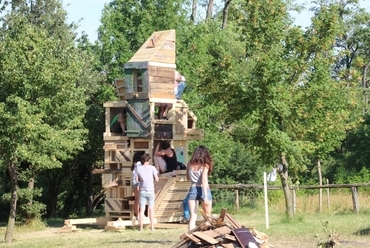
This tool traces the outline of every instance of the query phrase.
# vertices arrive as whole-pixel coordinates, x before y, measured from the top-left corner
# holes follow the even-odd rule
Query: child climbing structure
[[[153,33],[129,61],[124,66],[124,73],[125,77],[115,80],[119,101],[105,103],[105,131],[103,135],[105,144],[104,149],[105,153],[104,170],[100,171],[102,175],[102,186],[106,189],[105,207],[106,217],[112,221],[107,223],[106,229],[114,229],[116,224],[115,220],[132,220],[134,216],[134,203],[131,168],[133,156],[136,152],[149,153],[153,158],[153,153],[157,144],[162,140],[170,141],[179,162],[186,164],[188,157],[188,140],[203,139],[203,130],[196,128],[196,117],[185,102],[175,98],[175,74],[176,68],[175,55],[175,43],[176,39],[175,30],[167,30]],[[190,185],[186,180],[185,171],[177,171],[159,175],[159,182],[155,184],[155,204],[154,209],[156,222],[176,222],[181,220],[183,215],[182,202]],[[119,120],[123,127],[119,128],[117,124]]]

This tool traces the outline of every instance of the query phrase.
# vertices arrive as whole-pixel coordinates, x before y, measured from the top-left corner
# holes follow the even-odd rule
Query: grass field
[[[243,208],[238,212],[229,211],[234,219],[247,227],[253,227],[262,232],[268,235],[270,243],[276,248],[302,248],[317,247],[318,241],[325,241],[330,232],[334,232],[340,235],[340,247],[351,248],[370,248],[370,212],[364,202],[362,209],[365,209],[357,214],[353,213],[347,205],[342,203],[344,198],[348,201],[348,195],[338,195],[337,198],[332,197],[332,208],[336,210],[326,210],[320,213],[308,211],[304,213],[301,209],[297,209],[297,213],[293,220],[288,220],[285,216],[284,212],[281,208],[280,203],[270,205],[269,218],[269,229],[266,228],[265,215],[262,207],[258,205],[252,209]],[[78,232],[70,233],[56,233],[63,225],[63,220],[57,221],[48,221],[48,227],[43,228],[29,227],[16,227],[15,232],[13,236],[14,240],[13,244],[5,245],[0,243],[0,246],[25,248],[60,247],[129,247],[142,248],[146,247],[163,248],[170,247],[179,241],[179,236],[187,231],[186,226],[170,229],[157,229],[153,232],[147,230],[140,232],[135,228],[128,228],[123,233],[113,232],[106,232],[101,228],[82,226],[77,226],[83,230]],[[309,206],[315,196],[307,196],[299,199],[306,209],[314,209],[315,207]],[[0,236],[2,240],[4,238],[6,227],[4,223],[0,225]]]

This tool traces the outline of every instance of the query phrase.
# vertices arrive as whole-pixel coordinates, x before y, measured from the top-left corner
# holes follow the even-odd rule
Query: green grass
[[[291,219],[286,218],[283,200],[269,204],[269,229],[266,226],[263,202],[257,201],[251,204],[249,199],[241,200],[241,206],[248,206],[235,211],[233,204],[217,204],[214,208],[214,214],[219,214],[221,207],[226,207],[233,218],[241,224],[247,227],[252,227],[267,234],[270,243],[276,248],[308,248],[315,247],[319,241],[325,241],[329,233],[334,232],[340,235],[341,248],[370,248],[370,199],[360,198],[361,210],[357,215],[351,211],[351,195],[339,194],[331,196],[331,209],[324,207],[322,213],[318,213],[317,196],[299,196],[295,218]],[[170,229],[157,229],[153,232],[146,230],[141,233],[135,228],[127,228],[123,233],[113,232],[106,232],[101,228],[90,226],[77,226],[83,230],[73,233],[57,233],[63,225],[63,220],[52,219],[43,222],[25,226],[16,226],[13,236],[14,242],[5,247],[33,248],[54,247],[72,247],[76,248],[89,247],[127,247],[142,248],[146,247],[163,248],[171,247],[179,241],[179,237],[187,231],[186,227]],[[4,239],[6,228],[5,223],[0,224],[0,240]]]
[[[344,215],[336,214],[314,214],[296,215],[293,220],[287,219],[281,211],[272,211],[269,215],[269,229],[266,228],[265,217],[264,212],[257,211],[249,214],[233,214],[232,217],[247,227],[253,227],[262,232],[267,234],[270,242],[275,248],[284,247],[299,247],[301,248],[316,247],[317,242],[326,240],[328,234],[334,231],[339,234],[342,241],[341,247],[355,248],[364,247],[370,247],[370,220],[368,214],[348,214]],[[179,236],[187,231],[184,227],[176,229],[157,229],[153,232],[146,230],[142,233],[138,232],[137,229],[129,228],[122,233],[114,232],[105,232],[104,230],[96,228],[79,226],[83,230],[75,233],[56,233],[62,227],[46,227],[41,230],[33,230],[29,227],[21,227],[17,226],[13,236],[14,240],[13,244],[7,245],[7,247],[25,247],[29,248],[38,247],[112,247],[112,246],[141,248],[150,246],[159,248],[170,247],[179,241]],[[3,239],[6,229],[2,226],[0,229],[0,234]]]

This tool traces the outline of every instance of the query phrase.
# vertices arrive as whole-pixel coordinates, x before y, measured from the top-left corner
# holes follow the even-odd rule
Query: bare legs
[[[135,216],[139,216],[140,213],[139,212],[140,207],[139,202],[139,187],[140,186],[134,188],[134,210]]]
[[[151,228],[151,230],[154,230],[154,200],[155,196],[154,191],[152,192],[140,191],[140,216],[139,220],[140,226],[140,231],[144,230],[143,229],[144,219],[144,213],[146,206],[147,200],[148,202],[148,212],[150,220]]]
[[[156,168],[159,173],[160,174],[165,173],[166,163],[162,157],[160,156],[155,156],[154,154],[153,159],[153,161]]]
[[[211,216],[212,208],[212,201],[207,201],[206,203],[204,202],[201,203],[203,211],[205,212],[207,216]]]
[[[143,208],[141,205],[140,210],[140,215],[139,219],[140,227],[140,231],[144,230],[143,229],[143,225],[144,217],[145,205]]]
[[[188,225],[188,227],[189,231],[195,228],[196,227],[197,213],[198,205],[198,201],[194,200],[188,200],[190,215],[190,219]]]
[[[153,232],[154,228],[154,209],[153,207],[149,207],[148,209],[149,215],[151,225],[151,229]]]

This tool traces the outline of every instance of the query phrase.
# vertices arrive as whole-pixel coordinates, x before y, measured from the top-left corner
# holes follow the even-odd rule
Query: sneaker
[[[182,224],[188,224],[189,223],[189,219],[185,218],[184,218],[179,222]]]
[[[155,231],[155,228],[153,227],[152,226],[151,231]]]

